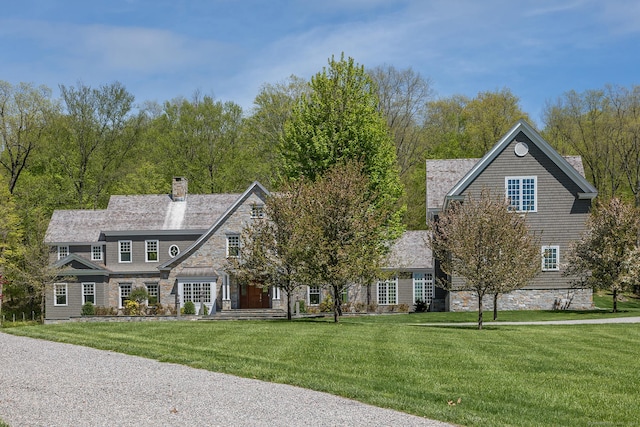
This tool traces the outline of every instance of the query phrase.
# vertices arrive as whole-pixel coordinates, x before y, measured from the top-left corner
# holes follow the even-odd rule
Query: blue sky
[[[567,90],[601,89],[606,83],[630,87],[640,83],[640,1],[631,0],[522,0],[313,0],[307,1],[261,0],[91,0],[23,0],[3,2],[0,25],[0,79],[15,84],[22,81],[49,86],[57,97],[57,86],[83,83],[93,87],[119,80],[136,98],[136,102],[168,100],[178,96],[190,97],[196,91],[236,102],[248,113],[262,84],[280,82],[293,74],[307,79],[322,69],[332,55],[339,57],[342,52],[369,68],[385,64],[401,69],[410,68],[431,80],[437,98],[460,94],[474,97],[479,92],[508,88],[520,99],[522,107],[538,125],[546,102],[555,100]]]

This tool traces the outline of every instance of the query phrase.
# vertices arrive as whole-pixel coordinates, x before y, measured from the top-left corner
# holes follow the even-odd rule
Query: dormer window
[[[132,262],[132,241],[128,240],[124,241],[118,241],[119,253],[119,263],[128,263]]]
[[[103,257],[102,246],[100,245],[92,245],[91,253],[91,257],[92,261],[102,261]]]
[[[69,246],[65,246],[58,246],[58,260],[62,259],[68,256],[69,254]]]

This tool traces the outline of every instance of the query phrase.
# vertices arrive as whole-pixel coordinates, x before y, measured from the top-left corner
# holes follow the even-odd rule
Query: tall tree
[[[340,60],[330,59],[329,65],[311,79],[311,93],[302,95],[295,106],[290,120],[286,123],[281,147],[283,159],[283,174],[289,178],[306,177],[314,181],[335,164],[351,160],[362,161],[363,171],[369,180],[369,190],[377,195],[376,206],[395,205],[402,194],[402,188],[397,171],[395,149],[384,118],[378,109],[379,103],[372,80],[364,71],[364,67],[356,64],[352,58],[345,59],[343,54]],[[400,234],[403,209],[397,207],[391,219],[395,236]]]
[[[441,269],[446,275],[461,277],[461,283],[440,280],[440,285],[446,289],[472,291],[478,299],[478,329],[482,329],[483,321],[483,300],[485,296],[493,295],[497,301],[497,295],[524,287],[538,272],[541,266],[540,249],[537,236],[529,231],[525,217],[513,214],[509,209],[509,203],[502,197],[493,198],[487,189],[483,189],[479,198],[467,197],[463,202],[455,203],[446,211],[442,213],[432,225],[429,241],[435,256],[440,262]]]
[[[51,91],[44,86],[34,87],[30,84],[24,83],[14,86],[7,82],[0,81],[0,165],[5,169],[9,176],[8,186],[9,192],[13,194],[16,185],[33,151],[39,147],[46,128],[46,119],[53,107],[50,99]]]
[[[0,185],[0,316],[2,312],[3,293],[5,294],[9,292],[10,283],[7,279],[7,275],[10,270],[10,261],[22,253],[22,244],[23,232],[19,215],[16,209],[13,198],[5,185]]]
[[[566,274],[576,276],[575,281],[577,285],[598,289],[604,289],[610,291],[613,297],[613,311],[617,313],[617,300],[620,293],[634,285],[640,284],[640,277],[631,274],[640,260],[638,256],[638,250],[640,234],[640,218],[637,209],[617,198],[613,198],[606,202],[599,202],[591,213],[587,223],[587,231],[581,239],[575,243],[567,259],[568,266]]]

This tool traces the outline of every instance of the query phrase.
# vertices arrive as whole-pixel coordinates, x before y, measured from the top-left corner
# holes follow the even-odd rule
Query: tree
[[[618,294],[636,284],[640,283],[640,276],[634,274],[640,261],[638,257],[638,240],[640,236],[640,218],[636,209],[618,198],[613,198],[606,202],[598,203],[587,221],[587,231],[580,240],[575,243],[567,259],[568,265],[566,274],[576,276],[574,282],[578,285],[592,288],[609,290],[613,297],[613,312],[617,312],[617,304]]]
[[[42,137],[46,128],[46,120],[52,109],[52,105],[50,101],[51,91],[44,86],[36,87],[26,83],[20,83],[17,87],[0,80],[0,164],[9,175],[8,189],[12,195],[19,178],[26,166],[32,152],[40,146]]]
[[[442,271],[449,276],[458,276],[462,280],[439,280],[440,285],[447,289],[472,291],[478,299],[478,329],[482,329],[483,319],[483,298],[492,294],[497,301],[497,295],[524,287],[538,272],[541,266],[540,249],[537,236],[529,231],[525,217],[509,211],[509,204],[503,197],[493,198],[488,190],[483,189],[479,198],[475,199],[470,195],[462,202],[455,202],[431,224],[432,228],[429,241],[435,257],[439,260]]]
[[[292,300],[296,290],[304,285],[305,260],[308,250],[303,218],[308,209],[305,198],[306,193],[303,189],[302,183],[286,183],[279,193],[269,196],[264,207],[264,218],[257,218],[245,227],[242,233],[239,257],[229,259],[239,280],[257,286],[275,286],[285,293],[287,301],[287,319],[292,320]]]
[[[22,245],[23,231],[21,225],[20,218],[14,203],[13,197],[9,192],[6,186],[0,184],[0,314],[2,305],[3,295],[7,290],[9,286],[7,279],[7,270],[10,270],[10,261],[20,254],[22,250]]]
[[[395,205],[402,194],[402,189],[397,170],[395,148],[385,120],[378,109],[379,103],[372,80],[364,71],[364,67],[356,64],[352,58],[345,59],[343,54],[339,61],[331,58],[329,65],[311,79],[311,92],[300,97],[294,108],[290,119],[286,124],[281,146],[281,153],[283,157],[283,175],[288,178],[306,177],[313,181],[319,177],[335,164],[352,160],[361,161],[363,172],[369,179],[368,189],[376,195],[375,206]],[[395,235],[399,235],[402,229],[401,222],[403,209],[396,206],[396,212],[389,220],[393,222]]]
[[[368,284],[373,276],[381,277],[381,265],[389,247],[389,241],[385,238],[390,234],[385,228],[390,227],[389,219],[393,214],[393,207],[387,206],[385,211],[375,206],[376,194],[369,190],[369,179],[362,171],[362,163],[353,161],[337,164],[314,182],[302,181],[303,197],[309,209],[302,214],[305,245],[310,251],[306,259],[309,282],[323,284],[330,289],[333,305],[334,321],[337,322],[341,314],[342,296],[354,284]]]

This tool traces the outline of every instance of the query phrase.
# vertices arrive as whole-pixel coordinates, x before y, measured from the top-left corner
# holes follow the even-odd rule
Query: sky
[[[234,101],[248,114],[262,85],[281,83],[292,75],[308,79],[323,69],[331,56],[339,58],[342,53],[369,69],[386,64],[402,71],[409,68],[431,82],[435,99],[459,95],[474,97],[481,92],[508,89],[520,99],[520,107],[540,126],[545,105],[556,101],[564,92],[602,89],[607,84],[629,87],[640,84],[640,1],[628,0],[302,0],[25,0],[3,1],[0,16],[0,79],[13,84],[27,82],[50,87],[57,98],[59,85],[72,86],[80,84],[96,87],[117,81],[123,84],[139,105],[147,101],[163,102],[181,96],[189,98],[197,91],[223,101]]]

